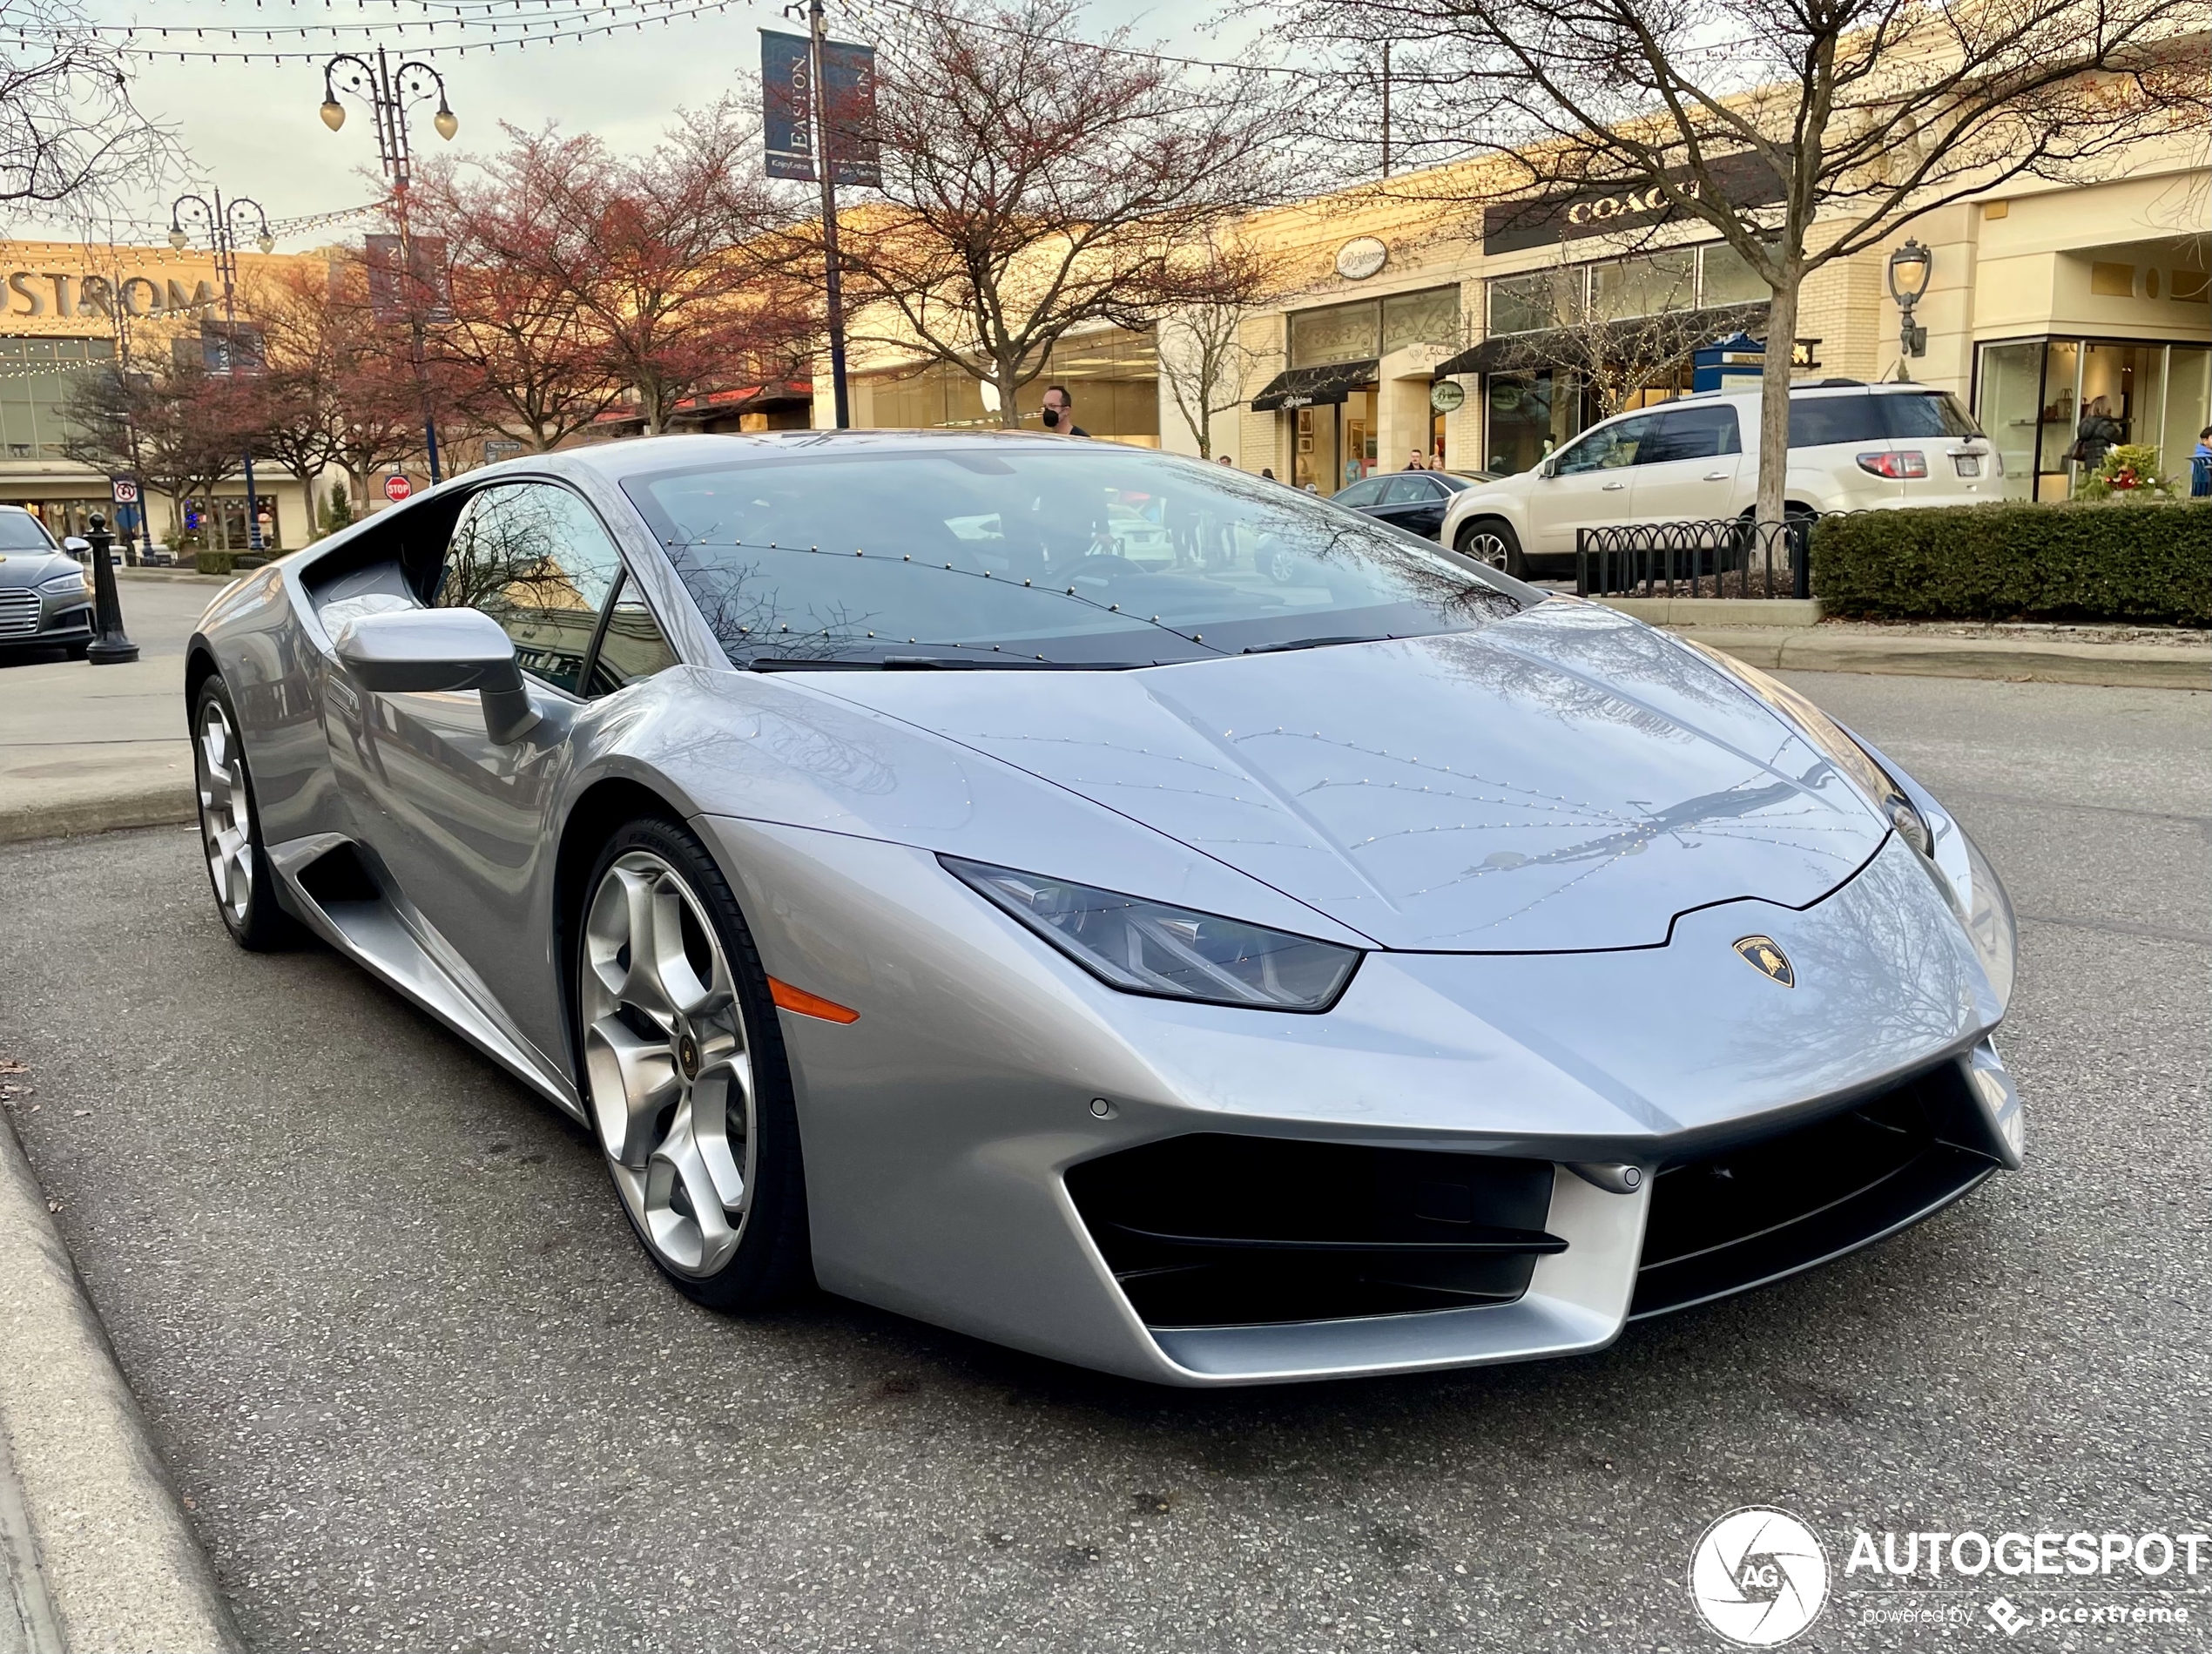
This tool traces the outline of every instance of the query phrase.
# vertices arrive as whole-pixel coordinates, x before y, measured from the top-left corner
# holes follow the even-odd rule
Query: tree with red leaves
[[[445,182],[421,204],[421,226],[438,222],[454,246],[455,323],[435,348],[473,375],[473,402],[505,402],[507,417],[492,422],[548,442],[588,422],[593,397],[631,392],[647,435],[663,432],[677,403],[712,387],[792,376],[816,329],[808,294],[786,272],[789,244],[772,233],[787,213],[762,173],[759,134],[727,101],[682,117],[649,155],[617,158],[597,137],[509,132],[510,147],[482,169],[481,181]]]

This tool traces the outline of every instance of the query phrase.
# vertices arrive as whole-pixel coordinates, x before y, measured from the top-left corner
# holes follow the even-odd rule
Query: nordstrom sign
[[[113,281],[101,275],[71,272],[16,270],[5,277],[6,314],[11,317],[112,318],[119,313],[136,317],[192,315],[206,312],[218,303],[219,295],[211,280],[134,276]]]

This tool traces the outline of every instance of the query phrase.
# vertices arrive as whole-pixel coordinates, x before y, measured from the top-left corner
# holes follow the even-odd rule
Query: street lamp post
[[[1889,293],[1901,310],[1899,377],[1910,378],[1905,360],[1925,355],[1926,327],[1914,321],[1915,308],[1927,290],[1932,275],[1933,260],[1932,250],[1912,238],[1892,252],[1885,269]]]
[[[181,251],[191,244],[187,222],[205,227],[222,283],[226,325],[223,371],[234,379],[239,371],[239,338],[235,310],[236,252],[240,210],[250,210],[258,249],[265,254],[272,251],[275,243],[262,207],[250,198],[234,198],[226,205],[219,189],[214,189],[212,203],[196,194],[186,194],[173,201],[170,245]],[[259,502],[250,441],[244,450],[248,550],[258,553],[265,550],[259,521]]]
[[[381,45],[373,61],[354,53],[340,53],[325,64],[326,97],[319,111],[324,125],[334,133],[343,126],[346,114],[337,95],[341,90],[368,105],[375,127],[381,165],[393,193],[401,255],[400,289],[404,295],[411,340],[411,361],[421,395],[427,458],[432,484],[442,481],[435,420],[424,366],[424,323],[414,288],[414,256],[408,207],[411,175],[411,153],[407,117],[408,105],[435,97],[437,106],[431,124],[441,138],[449,142],[458,132],[458,120],[450,109],[442,77],[428,64],[409,59],[393,66]]]

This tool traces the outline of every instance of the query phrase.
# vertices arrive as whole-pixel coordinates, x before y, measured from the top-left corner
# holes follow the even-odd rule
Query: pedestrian
[[[1072,395],[1063,386],[1055,384],[1048,388],[1042,399],[1041,420],[1046,430],[1069,436],[1088,437],[1089,434],[1074,422]]]
[[[1231,456],[1224,453],[1217,456],[1218,463],[1224,466],[1234,468],[1233,462]]]
[[[1272,471],[1271,467],[1264,466],[1260,474],[1262,477],[1267,480],[1275,480],[1275,475]]]
[[[2192,458],[2190,495],[2192,498],[2212,497],[2212,426],[2208,426],[2200,433]]]
[[[2111,416],[2107,398],[2099,395],[2089,402],[2078,425],[2076,439],[2066,456],[2091,471],[2099,467],[2112,447],[2124,440],[2124,432],[2119,422]]]
[[[1418,471],[1428,469],[1426,456],[1422,451],[1417,448],[1411,450],[1411,457],[1406,469]]]

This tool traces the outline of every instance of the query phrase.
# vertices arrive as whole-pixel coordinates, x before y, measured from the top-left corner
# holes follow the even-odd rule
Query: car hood
[[[1461,952],[1544,952],[1662,945],[1677,914],[1746,896],[1803,908],[1845,882],[1879,847],[1887,826],[1817,749],[1732,678],[1674,639],[1595,604],[1555,600],[1474,631],[1116,672],[850,673],[813,680],[827,692],[927,730],[1044,779],[1250,874],[1392,949]],[[1039,844],[1031,870],[1081,881],[1086,873]]]
[[[65,554],[44,550],[28,550],[0,551],[0,587],[35,585],[60,574],[78,569],[80,565]]]

